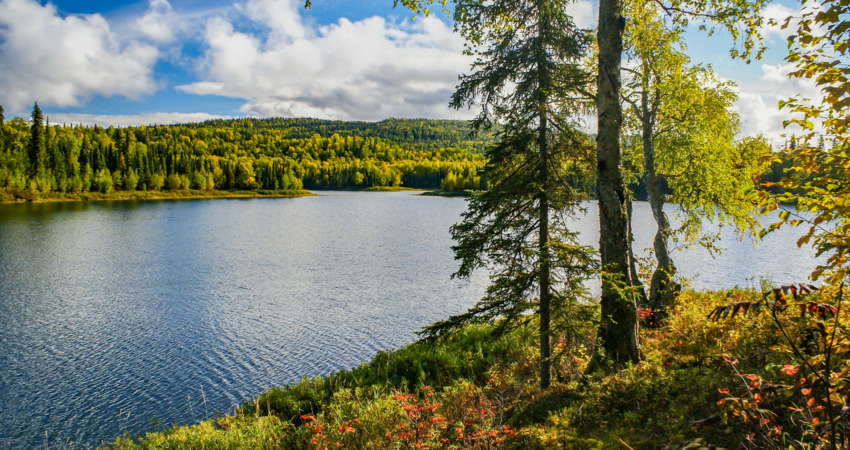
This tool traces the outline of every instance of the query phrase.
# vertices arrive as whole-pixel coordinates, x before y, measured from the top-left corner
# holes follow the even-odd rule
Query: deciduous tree
[[[650,205],[657,227],[653,247],[657,264],[651,279],[648,306],[659,312],[668,306],[678,288],[674,280],[675,268],[670,254],[669,245],[675,234],[689,244],[699,240],[703,221],[710,220],[721,225],[732,223],[740,230],[753,231],[759,227],[755,217],[757,201],[756,178],[765,170],[769,148],[763,139],[747,139],[739,142],[735,141],[739,121],[731,106],[737,98],[733,83],[721,81],[708,66],[693,65],[684,51],[681,26],[665,23],[661,8],[654,1],[632,0],[627,3],[632,22],[626,30],[625,44],[626,63],[622,96],[626,104],[625,135],[640,137],[631,140],[627,148],[641,155],[635,159],[643,160],[642,170]],[[664,206],[666,202],[662,187],[668,187],[682,219],[682,227],[672,230]],[[711,248],[713,239],[706,239],[701,242]]]
[[[600,251],[602,276],[601,317],[597,341],[599,349],[587,367],[588,373],[609,365],[616,368],[639,359],[637,310],[634,293],[636,283],[631,273],[628,203],[622,172],[622,155],[620,138],[623,120],[620,98],[621,90],[621,63],[623,55],[623,33],[630,21],[623,9],[623,0],[600,0],[597,34],[598,50],[596,106],[597,110],[597,190],[600,219]],[[674,0],[667,2],[656,0],[671,22],[683,26],[694,20],[722,28],[743,45],[742,49],[734,48],[729,51],[733,57],[748,59],[754,54],[759,57],[763,50],[759,46],[759,28],[763,22],[760,12],[766,0]]]
[[[796,66],[790,77],[801,79],[814,79],[820,97],[812,99],[792,98],[779,104],[793,116],[785,124],[798,126],[803,130],[790,140],[797,143],[785,151],[795,161],[794,174],[780,184],[787,192],[774,198],[773,207],[777,206],[774,200],[795,202],[797,211],[807,211],[807,215],[803,216],[784,211],[779,214],[784,223],[808,226],[806,234],[798,240],[798,245],[810,244],[816,248],[819,255],[827,255],[826,261],[817,267],[812,278],[824,276],[834,283],[844,282],[850,272],[850,179],[850,64],[847,57],[850,52],[850,3],[846,0],[823,0],[819,2],[804,0],[796,25],[796,33],[788,39],[790,53],[787,60]],[[783,26],[792,27],[792,18],[788,18]]]

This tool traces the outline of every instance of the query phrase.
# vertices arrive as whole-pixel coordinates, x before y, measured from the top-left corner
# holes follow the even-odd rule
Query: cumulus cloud
[[[736,106],[742,122],[741,131],[743,135],[752,136],[760,133],[777,145],[784,143],[783,134],[791,134],[800,130],[792,128],[783,129],[783,121],[789,119],[788,111],[780,111],[778,105],[780,100],[785,100],[796,96],[813,99],[819,98],[818,90],[813,80],[807,79],[791,79],[786,75],[793,69],[793,65],[787,64],[761,64],[762,73],[755,82],[738,82],[739,88],[739,99]]]
[[[206,113],[171,113],[158,112],[154,113],[133,115],[102,115],[62,113],[49,114],[49,118],[52,124],[62,124],[75,125],[80,124],[86,126],[98,125],[106,127],[111,126],[120,127],[150,125],[156,124],[161,125],[183,123],[199,122],[216,119],[227,119],[234,118],[230,116],[215,115]]]
[[[254,0],[248,2],[244,9],[247,17],[257,23],[263,24],[270,28],[273,34],[270,39],[276,41],[282,40],[287,42],[294,39],[303,38],[310,34],[308,28],[303,25],[299,15],[296,13],[296,9],[304,4],[299,0]]]
[[[238,30],[232,22],[220,17],[208,20],[204,35],[206,49],[200,72],[201,81],[177,87],[186,92],[201,95],[209,94],[247,99],[241,109],[244,113],[262,116],[309,116],[339,119],[379,120],[388,117],[460,117],[469,115],[467,111],[454,112],[446,106],[456,84],[458,74],[468,70],[471,59],[462,54],[463,40],[437,18],[422,18],[410,23],[394,23],[378,16],[354,22],[343,18],[333,24],[315,29],[307,26],[297,10],[301,4],[298,0],[251,0],[241,9],[249,20],[266,27],[265,32],[251,33]]]
[[[770,3],[762,11],[761,16],[766,20],[760,31],[765,40],[769,40],[772,36],[778,36],[784,40],[794,33],[796,21],[792,21],[787,29],[782,29],[782,26],[788,17],[794,16],[798,11],[779,3]]]
[[[110,29],[108,22],[99,14],[61,17],[53,4],[42,5],[35,0],[0,0],[0,100],[9,111],[20,110],[34,101],[60,107],[77,106],[94,95],[112,96],[118,94],[135,100],[155,90],[152,68],[158,57],[158,50],[153,46],[137,42],[122,43]]]
[[[179,27],[179,23],[171,5],[167,0],[149,0],[149,8],[145,15],[137,19],[133,25],[133,27],[138,33],[154,42],[163,43],[168,43],[173,42],[176,38],[176,32]]]

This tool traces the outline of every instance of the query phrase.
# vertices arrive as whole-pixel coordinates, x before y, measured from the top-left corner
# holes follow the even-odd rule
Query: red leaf
[[[781,370],[782,373],[788,376],[792,376],[797,374],[799,370],[796,366],[788,364],[785,364]]]

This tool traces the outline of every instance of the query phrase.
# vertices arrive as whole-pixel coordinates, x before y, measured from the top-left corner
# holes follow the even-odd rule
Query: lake
[[[466,208],[464,199],[419,196],[412,192],[321,192],[321,196],[286,199],[231,199],[176,201],[26,204],[0,204],[0,448],[25,448],[68,445],[82,448],[110,441],[122,433],[138,433],[179,422],[195,422],[219,412],[224,413],[269,387],[358,365],[382,349],[396,348],[416,338],[415,332],[425,325],[465,310],[481,296],[487,281],[484,273],[467,282],[449,279],[455,268],[448,229]],[[751,241],[738,242],[733,233],[725,233],[721,244],[729,249],[712,261],[702,249],[674,253],[678,267],[698,289],[756,285],[768,273],[776,283],[801,282],[816,263],[810,250],[798,250],[794,244],[800,230],[784,229],[754,247]],[[647,203],[635,204],[636,249],[649,247],[655,227]],[[587,215],[575,224],[589,244],[598,240],[595,204],[589,204]]]

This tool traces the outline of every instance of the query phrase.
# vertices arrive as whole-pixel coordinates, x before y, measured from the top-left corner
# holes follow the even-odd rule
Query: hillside
[[[377,123],[324,121],[312,119],[242,119],[179,125],[163,125],[115,128],[33,124],[16,117],[0,125],[0,199],[37,199],[49,194],[53,196],[142,191],[234,191],[325,189],[363,189],[375,187],[399,187],[456,190],[481,188],[483,181],[478,173],[484,162],[479,152],[490,140],[470,137],[467,122],[427,120],[389,120]]]

